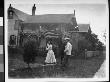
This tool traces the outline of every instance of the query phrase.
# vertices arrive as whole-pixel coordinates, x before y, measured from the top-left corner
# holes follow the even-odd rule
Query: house
[[[80,40],[81,41],[89,42],[87,41],[85,36],[87,35],[85,34],[91,33],[91,31],[90,24],[78,24],[77,29],[76,31],[70,31],[69,34],[71,38],[71,42],[73,47],[73,51],[78,51],[79,50],[78,46],[79,47]]]
[[[20,32],[27,33],[34,33],[38,36],[39,36],[43,35],[44,37],[45,38],[41,38],[40,43],[40,47],[44,47],[46,46],[46,42],[48,39],[48,38],[52,39],[52,41],[58,48],[58,43],[60,42],[56,40],[62,40],[59,38],[62,38],[66,36],[71,38],[71,42],[73,46],[73,50],[77,50],[78,48],[78,42],[80,39],[84,39],[84,38],[83,34],[88,33],[91,29],[90,30],[90,25],[88,24],[77,24],[76,18],[75,15],[75,9],[73,14],[51,14],[39,15],[35,15],[36,8],[34,3],[34,6],[32,8],[32,15],[27,14],[19,10],[14,8],[10,5],[8,9],[8,37],[10,37],[10,35],[16,35],[17,37],[16,43],[18,44],[19,43],[18,39],[19,41],[19,34]],[[10,41],[10,38],[9,39]]]
[[[28,15],[29,17],[29,15],[19,10],[12,7],[10,3],[10,5],[8,9],[8,43],[9,45],[10,37],[11,35],[15,35],[16,37],[18,34],[18,30],[16,30],[16,28],[20,28],[20,22],[25,20]],[[17,44],[17,39],[16,42]]]
[[[73,30],[73,29],[77,24],[75,15],[75,11],[74,10],[74,14],[53,14],[39,15],[35,15],[35,4],[32,8],[32,15],[29,15],[19,10],[12,7],[10,3],[10,5],[8,9],[8,35],[10,38],[10,35],[16,35],[16,37],[23,27],[23,32],[36,32],[37,34],[42,31],[46,31],[44,32],[48,31],[52,31],[52,30],[56,32],[57,34],[54,35],[58,35],[58,33],[65,32],[70,31],[68,30]],[[49,33],[51,32],[47,32]]]

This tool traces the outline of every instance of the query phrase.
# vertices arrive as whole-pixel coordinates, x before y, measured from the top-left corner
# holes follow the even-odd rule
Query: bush
[[[104,46],[102,42],[99,41],[97,44],[96,49],[97,50],[101,51],[104,50]]]
[[[36,42],[34,40],[28,39],[27,39],[24,44],[23,48],[24,50],[23,57],[24,63],[25,61],[28,65],[29,67],[29,63],[33,63],[35,61],[36,51]]]

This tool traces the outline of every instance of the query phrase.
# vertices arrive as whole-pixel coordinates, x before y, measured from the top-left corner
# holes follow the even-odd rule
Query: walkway
[[[105,73],[106,69],[105,71],[106,64],[105,61],[104,61],[100,68],[96,73],[94,77],[95,78],[104,78],[106,74],[105,75],[106,71]]]

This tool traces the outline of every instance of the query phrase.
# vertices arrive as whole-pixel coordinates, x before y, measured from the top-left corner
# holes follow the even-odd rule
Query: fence
[[[87,51],[86,53],[85,51],[85,56],[88,57],[98,56],[105,53],[103,52],[105,51]]]

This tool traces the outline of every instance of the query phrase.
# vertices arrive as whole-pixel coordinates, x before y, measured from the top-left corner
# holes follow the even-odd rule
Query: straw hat
[[[65,38],[63,39],[65,40],[69,40],[71,39],[67,37]]]

